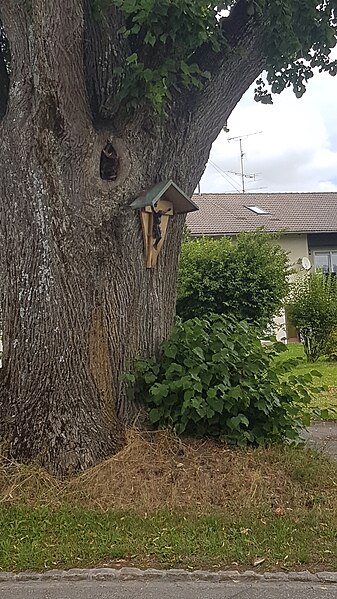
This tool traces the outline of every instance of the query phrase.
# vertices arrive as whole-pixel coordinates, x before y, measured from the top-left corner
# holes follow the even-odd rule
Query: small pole
[[[239,141],[240,145],[240,155],[241,173],[242,189],[242,193],[245,193],[246,189],[245,188],[245,179],[246,177],[251,178],[251,175],[246,175],[244,169],[244,157],[245,155],[243,149],[243,140],[244,140],[253,135],[256,135],[262,133],[262,131],[258,132],[257,132],[245,135],[228,138],[228,142],[233,141]]]
[[[244,155],[242,143],[242,138],[240,138],[240,154],[241,170],[242,188],[242,193],[245,193],[245,183],[244,164]]]

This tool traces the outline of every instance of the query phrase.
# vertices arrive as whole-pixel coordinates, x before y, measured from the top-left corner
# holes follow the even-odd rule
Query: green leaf
[[[153,372],[149,372],[144,374],[144,380],[147,384],[151,384],[155,382],[156,380],[156,376]]]
[[[144,39],[144,43],[147,44],[151,45],[152,47],[155,45],[156,41],[156,37],[149,31],[148,31]]]
[[[162,413],[160,409],[158,408],[152,408],[149,413],[149,418],[150,422],[154,424],[160,421],[162,417]]]
[[[128,57],[127,57],[126,61],[128,65],[136,63],[138,59],[138,57],[137,53],[133,53],[133,54]]]
[[[242,424],[247,427],[249,426],[249,420],[242,414],[238,414],[238,415],[227,420],[228,425],[232,430],[239,429],[241,424]]]
[[[136,25],[135,23],[131,29],[130,28],[130,32],[132,35],[136,35],[140,32],[141,28],[140,24],[136,23]]]
[[[316,370],[310,370],[310,372],[311,376],[319,378],[322,378],[322,373],[320,371]]]
[[[156,397],[163,398],[167,397],[167,396],[169,392],[169,387],[167,384],[155,383],[150,389],[151,396],[152,395]]]
[[[180,65],[182,72],[186,75],[190,75],[190,67],[186,62],[182,61],[181,61]]]
[[[192,351],[193,351],[193,353],[197,355],[201,360],[205,360],[204,352],[203,351],[201,347],[194,347]]]
[[[208,405],[216,412],[220,414],[222,414],[224,406],[224,403],[222,399],[221,398],[213,397],[209,397],[208,395],[207,401]]]
[[[164,355],[170,358],[175,358],[177,354],[177,348],[175,345],[171,344],[167,344],[164,348]]]
[[[184,393],[184,401],[187,402],[194,398],[195,393],[193,389],[187,389]]]

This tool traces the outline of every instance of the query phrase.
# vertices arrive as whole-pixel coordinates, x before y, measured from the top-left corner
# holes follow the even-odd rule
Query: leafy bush
[[[178,277],[177,313],[183,320],[212,313],[225,314],[232,314],[241,319],[257,323],[262,327],[266,327],[280,308],[288,292],[288,276],[289,266],[286,252],[275,243],[275,237],[262,231],[252,233],[243,233],[234,241],[224,237],[218,239],[206,238],[193,239],[183,242]]]
[[[327,360],[335,362],[337,361],[337,325],[333,330],[327,341],[325,349],[325,355],[327,359]]]
[[[254,328],[244,321],[240,322],[231,317],[213,315],[207,319],[194,319],[177,324],[170,339],[163,345],[161,357],[157,361],[139,362],[136,377],[130,376],[129,381],[134,384],[133,391],[149,408],[149,419],[156,427],[171,427],[179,434],[214,437],[239,446],[268,444],[286,439],[295,439],[303,423],[309,424],[308,408],[314,388],[312,374],[286,376],[286,372],[294,365],[294,360],[276,360],[276,356],[287,348],[282,344],[278,343],[263,347]]]
[[[337,286],[336,279],[321,272],[317,272],[312,275],[302,275],[301,277],[293,287],[290,301],[287,310],[288,316],[299,332],[304,345],[306,355],[309,362],[314,362],[320,357],[332,352],[333,346],[333,340],[337,325]]]

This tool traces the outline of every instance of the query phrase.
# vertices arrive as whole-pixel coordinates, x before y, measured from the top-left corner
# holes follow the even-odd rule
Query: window
[[[331,272],[335,273],[336,275],[337,271],[337,251],[335,252],[331,252]]]
[[[314,252],[314,256],[315,270],[319,270],[326,274],[332,273],[337,275],[337,250],[333,251],[325,250],[327,251],[320,251]]]
[[[270,214],[266,210],[258,206],[244,206],[248,209],[252,211],[257,214],[262,215]]]

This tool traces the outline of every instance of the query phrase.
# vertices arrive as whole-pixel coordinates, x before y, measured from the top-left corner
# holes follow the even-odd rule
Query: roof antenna
[[[245,185],[245,178],[253,178],[255,181],[256,174],[251,175],[245,174],[244,169],[244,158],[245,154],[243,150],[243,146],[242,141],[246,139],[251,136],[260,134],[263,132],[262,131],[239,136],[228,138],[228,142],[233,141],[239,141],[240,147],[240,157],[241,173],[232,173],[235,174],[241,174],[242,190],[242,194],[246,192]]]

